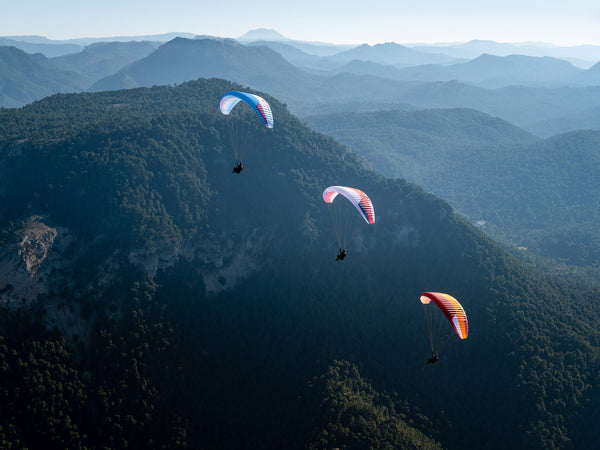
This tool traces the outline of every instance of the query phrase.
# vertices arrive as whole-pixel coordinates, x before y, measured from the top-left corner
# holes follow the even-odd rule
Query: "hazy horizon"
[[[53,40],[185,33],[235,38],[257,28],[273,29],[290,39],[338,44],[419,43],[427,44],[465,42],[473,40],[487,40],[505,43],[544,43],[559,46],[600,45],[600,7],[584,0],[561,1],[557,0],[518,2],[514,0],[479,2],[475,0],[458,0],[450,4],[442,0],[434,0],[418,3],[404,1],[380,0],[373,2],[341,1],[320,2],[308,0],[301,3],[267,0],[259,4],[233,0],[227,3],[176,0],[166,3],[154,0],[125,2],[112,0],[101,2],[76,2],[68,0],[57,3],[49,3],[38,0],[26,0],[5,5],[0,20],[0,29],[3,36],[43,36]]]
[[[256,28],[250,29],[238,36],[224,36],[212,35],[205,33],[193,33],[185,31],[170,31],[162,33],[122,34],[116,34],[97,36],[87,35],[65,38],[54,38],[41,34],[0,35],[0,38],[17,40],[24,37],[24,41],[34,43],[43,43],[47,41],[59,43],[73,41],[93,41],[107,39],[115,39],[124,40],[128,38],[137,38],[167,36],[171,35],[178,36],[188,36],[192,37],[208,36],[216,38],[233,39],[238,39],[249,33],[260,30],[274,31],[286,38],[293,41],[320,44],[343,45],[362,45],[366,44],[371,46],[391,43],[409,46],[437,46],[441,47],[465,44],[475,42],[487,42],[517,46],[532,46],[554,48],[596,47],[600,46],[600,44],[585,44],[561,45],[545,41],[515,41],[513,42],[488,39],[473,39],[458,41],[434,41],[436,42],[414,41],[398,42],[398,41],[342,43],[312,39],[295,39],[279,32],[275,29],[263,28]]]

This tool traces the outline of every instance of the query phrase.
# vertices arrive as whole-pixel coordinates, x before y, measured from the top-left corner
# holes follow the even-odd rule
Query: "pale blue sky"
[[[395,42],[399,43],[422,42],[428,43],[466,41],[474,39],[487,39],[502,42],[517,42],[532,41],[553,43],[559,45],[600,44],[600,1],[596,0],[316,0],[166,0],[104,0],[100,1],[80,0],[3,0],[0,16],[0,35],[41,35],[53,39],[141,35],[174,32],[184,32],[235,38],[255,28],[271,28],[292,39],[347,44]]]

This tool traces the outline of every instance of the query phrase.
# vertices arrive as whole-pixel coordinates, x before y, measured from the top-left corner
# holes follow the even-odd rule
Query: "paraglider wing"
[[[330,186],[323,191],[323,200],[327,203],[332,203],[336,197],[340,194],[349,200],[359,212],[367,224],[374,224],[375,220],[375,215],[373,205],[368,196],[361,190],[349,187],[341,186]]]
[[[225,115],[229,115],[235,106],[241,101],[243,101],[249,105],[258,115],[264,124],[266,128],[273,128],[274,122],[270,106],[267,101],[258,95],[236,91],[232,91],[223,95],[220,101],[219,105],[221,113]]]
[[[426,292],[420,295],[420,301],[425,305],[426,305],[433,301],[443,312],[449,321],[460,339],[466,339],[468,336],[468,323],[466,314],[461,304],[453,297],[447,294],[432,292]]]

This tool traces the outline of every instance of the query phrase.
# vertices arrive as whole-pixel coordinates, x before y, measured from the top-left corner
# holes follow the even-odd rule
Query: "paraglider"
[[[374,224],[375,220],[375,214],[372,202],[368,196],[362,191],[356,188],[341,186],[330,186],[324,190],[322,195],[323,199],[328,206],[339,247],[339,253],[335,261],[341,261],[347,256],[346,246],[353,238],[358,226],[362,218],[366,224]],[[339,201],[334,201],[340,195],[349,201]]]
[[[447,294],[434,292],[426,292],[420,295],[420,300],[423,305],[424,312],[426,320],[432,355],[427,363],[434,364],[439,358],[439,353],[456,337],[461,340],[468,338],[468,322],[466,314],[461,304],[453,297]]]
[[[267,129],[272,129],[274,124],[273,115],[270,106],[267,101],[257,95],[249,93],[235,91],[231,91],[223,95],[219,103],[219,107],[226,120],[226,124],[236,160],[236,165],[232,172],[239,174],[243,169],[243,159],[248,150],[252,148],[260,135]],[[249,118],[245,116],[249,111],[254,116],[259,118],[258,122],[254,119]],[[250,109],[241,107],[236,107],[239,104],[246,104]],[[235,109],[235,117],[231,112]]]

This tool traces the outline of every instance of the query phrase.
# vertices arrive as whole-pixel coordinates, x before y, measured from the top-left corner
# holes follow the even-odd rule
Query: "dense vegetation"
[[[340,447],[351,449],[381,448],[392,449],[408,448],[441,449],[440,445],[432,441],[416,430],[408,426],[404,421],[407,411],[396,411],[397,405],[390,397],[376,392],[369,383],[361,377],[356,366],[346,362],[334,361],[333,365],[329,367],[326,373],[314,379],[310,386],[309,393],[306,397],[310,399],[318,399],[320,403],[306,405],[315,415],[314,421],[316,425],[313,436],[313,442],[306,447],[312,450]]]
[[[231,174],[233,157],[223,119],[215,106],[224,91],[243,88],[214,78],[168,87],[50,97],[21,109],[0,111],[0,228],[3,238],[0,263],[7,264],[7,255],[16,255],[21,223],[34,214],[71,237],[63,247],[52,248],[55,267],[26,278],[41,285],[51,278],[55,284],[38,296],[23,299],[22,307],[2,310],[0,328],[0,439],[6,448],[328,448],[594,448],[593,429],[599,415],[600,379],[599,291],[548,277],[517,261],[454,213],[445,202],[402,180],[389,180],[364,168],[361,157],[328,137],[313,132],[266,93],[275,115],[275,127],[253,148],[240,175]],[[360,230],[343,263],[334,261],[337,250],[328,212],[320,197],[324,187],[335,184],[359,187],[369,194],[376,207],[377,224]],[[419,297],[422,291],[449,292],[462,302],[470,318],[470,338],[451,346],[434,366],[425,364],[430,355]],[[0,285],[0,300],[14,288]]]
[[[447,200],[473,223],[480,221],[491,235],[519,253],[523,257],[556,273],[596,282],[600,271],[600,219],[597,199],[600,194],[597,185],[600,131],[577,131],[541,140],[506,122],[472,110],[427,110],[411,112],[389,111],[374,113],[347,113],[307,118],[306,122],[316,129],[332,136],[366,156],[376,169],[388,176],[404,178]]]

